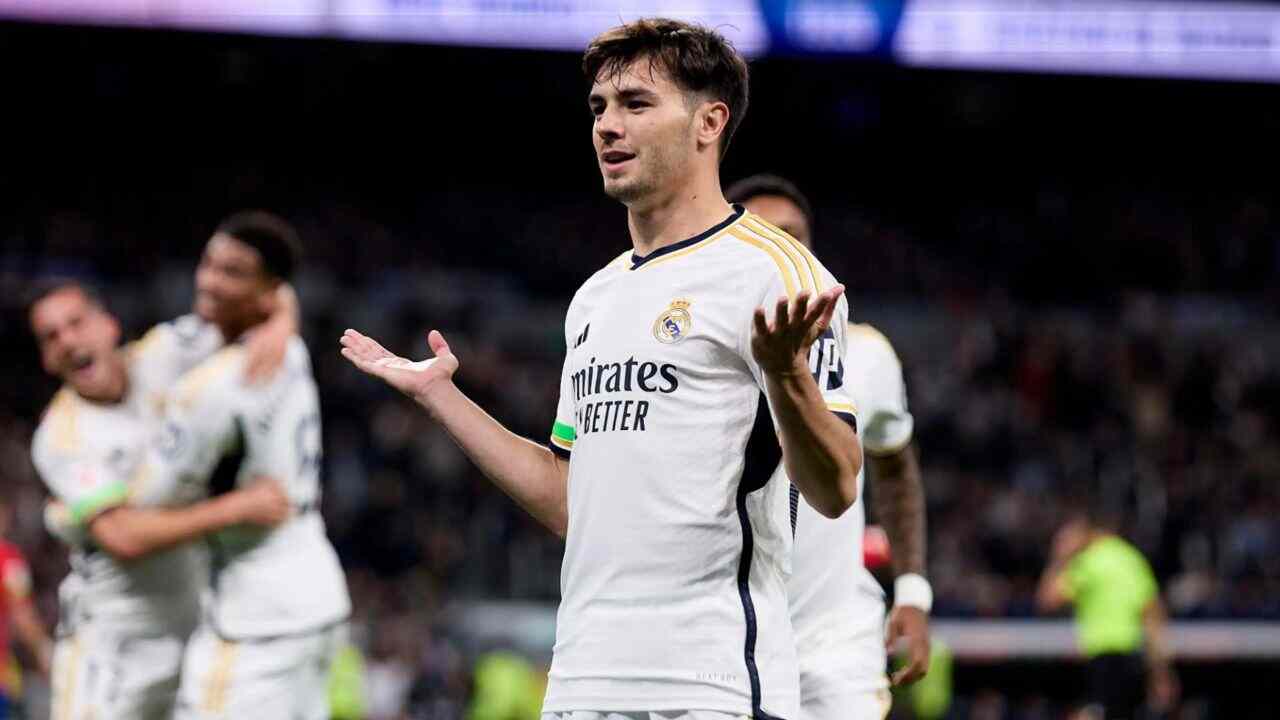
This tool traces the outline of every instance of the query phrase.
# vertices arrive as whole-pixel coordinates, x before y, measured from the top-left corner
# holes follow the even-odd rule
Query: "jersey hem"
[[[260,634],[252,633],[226,633],[213,616],[207,617],[204,623],[208,626],[214,635],[222,640],[241,643],[270,642],[278,640],[313,635],[326,631],[348,622],[352,613],[348,611],[336,619],[328,620],[300,629]]]

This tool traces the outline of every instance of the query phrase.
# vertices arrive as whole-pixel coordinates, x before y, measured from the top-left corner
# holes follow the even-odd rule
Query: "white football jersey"
[[[121,403],[108,405],[86,401],[66,386],[55,395],[32,440],[32,458],[38,472],[54,497],[68,509],[62,522],[75,529],[71,557],[72,571],[60,589],[60,633],[69,634],[83,621],[103,622],[122,634],[168,632],[189,633],[199,616],[199,597],[207,577],[207,556],[202,544],[194,543],[172,548],[132,562],[122,563],[93,545],[86,522],[107,508],[126,503],[142,506],[181,506],[203,498],[203,487],[160,478],[141,484],[131,481],[162,411],[164,395],[183,372],[214,353],[223,344],[219,331],[191,315],[154,327],[141,340],[124,347],[129,378],[128,392]]]
[[[884,592],[863,564],[864,507],[861,501],[836,520],[826,518],[801,501],[798,515],[791,578],[787,584],[801,670],[802,695],[819,692],[823,683],[837,683],[846,690],[886,687],[883,635]],[[907,408],[905,386],[900,361],[886,337],[868,325],[849,325],[844,381],[857,409],[862,444],[867,455],[890,454],[908,445],[913,435],[913,419]],[[865,473],[859,477],[860,493],[864,483]],[[778,469],[779,478],[785,478],[782,468]]]
[[[781,454],[768,411],[758,412],[765,380],[749,349],[754,311],[763,305],[771,317],[777,297],[832,287],[836,280],[798,242],[737,206],[729,219],[703,233],[640,258],[627,252],[590,278],[575,295],[566,316],[567,353],[550,447],[569,459],[568,522],[555,646],[544,712],[713,710],[761,718],[794,716],[798,701],[797,669],[785,589],[792,534],[793,496],[787,483],[769,482],[772,463],[762,473],[744,459],[760,447],[777,462]],[[830,331],[816,344],[811,362],[828,407],[853,423],[852,406],[841,384],[847,305],[842,298]]]
[[[167,401],[163,430],[147,454],[140,476],[205,487],[211,496],[244,485],[258,476],[271,476],[282,483],[295,508],[294,515],[276,528],[232,527],[208,536],[213,566],[209,618],[218,634],[227,640],[284,635],[317,630],[345,619],[351,610],[344,576],[320,515],[321,428],[318,396],[305,343],[295,337],[290,342],[283,365],[267,383],[249,384],[244,381],[246,353],[241,346],[229,346],[185,375]]]

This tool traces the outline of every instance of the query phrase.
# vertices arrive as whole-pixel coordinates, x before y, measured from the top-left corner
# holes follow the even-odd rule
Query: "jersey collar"
[[[649,262],[662,256],[690,246],[708,238],[723,230],[739,219],[746,210],[742,205],[733,204],[734,211],[722,222],[695,236],[660,248],[642,257],[632,252],[630,269],[634,270]]]

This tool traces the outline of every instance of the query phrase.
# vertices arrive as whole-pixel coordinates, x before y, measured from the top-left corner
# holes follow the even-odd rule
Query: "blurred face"
[[[618,78],[600,76],[591,88],[589,103],[594,119],[592,136],[606,194],[629,206],[655,194],[660,188],[680,187],[690,174],[698,143],[695,127],[699,110],[691,107],[691,97],[677,86],[660,67],[654,67],[651,73],[648,58],[635,60]]]
[[[805,215],[799,206],[788,198],[778,195],[758,195],[747,200],[743,205],[746,209],[783,230],[807,247],[812,249],[811,238],[811,229]]]
[[[261,256],[256,249],[228,235],[216,233],[207,244],[196,271],[196,296],[194,310],[201,318],[218,326],[228,340],[233,339],[268,317],[277,284],[265,271]]]
[[[122,399],[127,385],[127,376],[124,364],[117,352],[121,329],[115,317],[88,298],[79,288],[69,287],[55,292],[40,300],[32,307],[29,320],[41,354],[42,365],[46,372],[60,378],[86,399],[103,402],[113,402]]]

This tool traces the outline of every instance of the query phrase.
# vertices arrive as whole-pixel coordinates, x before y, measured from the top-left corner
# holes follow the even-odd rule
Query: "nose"
[[[624,134],[624,129],[621,120],[621,114],[609,108],[605,108],[596,118],[595,130],[600,139],[605,142],[611,142],[621,138]]]

